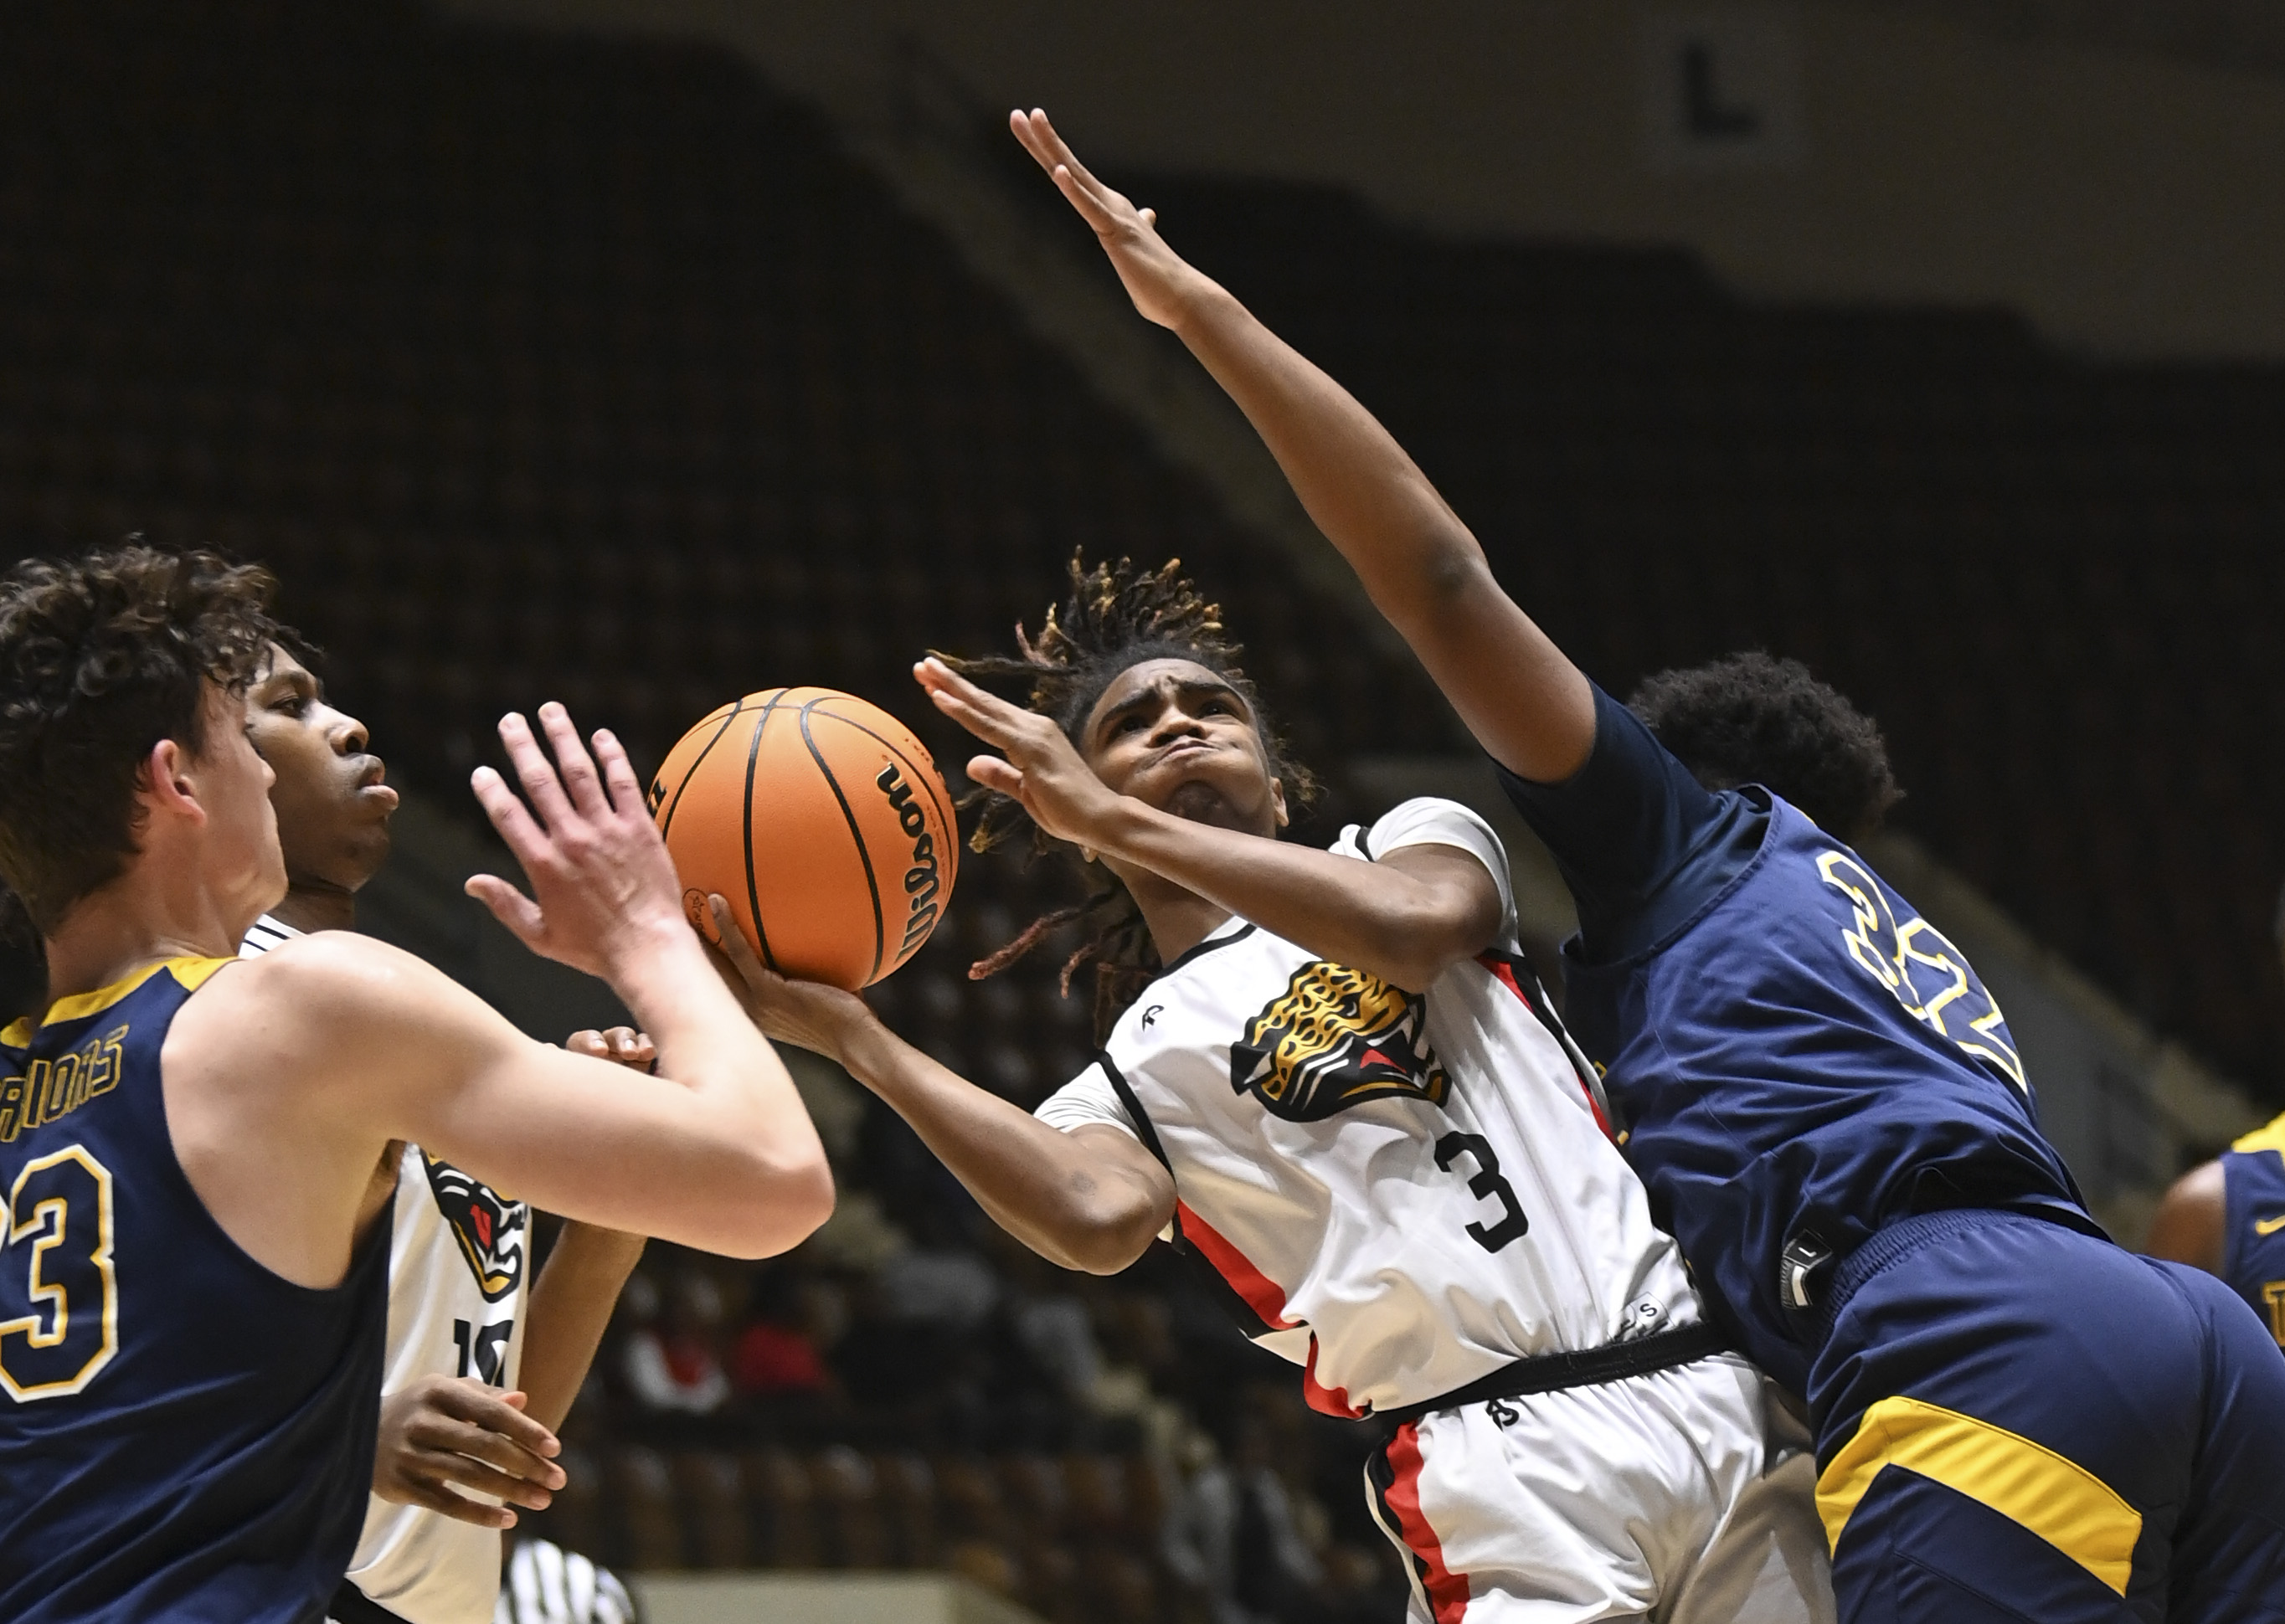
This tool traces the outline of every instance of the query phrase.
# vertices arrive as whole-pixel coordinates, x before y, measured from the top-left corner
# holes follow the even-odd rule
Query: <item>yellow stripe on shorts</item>
[[[1857,1432],[1823,1471],[1817,1488],[1818,1509],[1834,1550],[1854,1510],[1883,1470],[1893,1466],[1916,1473],[1989,1507],[2054,1546],[2123,1597],[2143,1518],[2114,1490],[2084,1468],[2031,1440],[1960,1413],[1907,1397],[1889,1397],[1868,1409]]]

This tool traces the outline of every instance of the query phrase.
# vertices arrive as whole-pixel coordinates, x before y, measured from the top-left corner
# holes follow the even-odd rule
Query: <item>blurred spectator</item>
[[[756,1285],[753,1318],[735,1338],[728,1372],[733,1388],[742,1397],[765,1400],[826,1393],[834,1385],[813,1333],[805,1323],[804,1283],[793,1268],[779,1268],[766,1274]]]
[[[693,1267],[676,1276],[663,1323],[659,1315],[657,1288],[645,1274],[632,1275],[622,1295],[622,1306],[633,1327],[623,1347],[623,1369],[629,1387],[638,1404],[656,1415],[707,1416],[720,1408],[732,1392],[717,1350],[724,1314],[719,1291],[709,1275]]]
[[[1239,1513],[1237,1487],[1208,1434],[1191,1427],[1176,1441],[1175,1463],[1182,1486],[1170,1498],[1161,1532],[1161,1552],[1166,1566],[1191,1599],[1203,1604],[1213,1624],[1254,1624],[1253,1617],[1237,1602],[1236,1580]]]
[[[903,1324],[932,1327],[957,1336],[975,1331],[1000,1304],[1001,1291],[999,1278],[983,1259],[966,1250],[923,1250],[915,1248],[887,1260],[876,1276],[876,1291],[884,1316]]]

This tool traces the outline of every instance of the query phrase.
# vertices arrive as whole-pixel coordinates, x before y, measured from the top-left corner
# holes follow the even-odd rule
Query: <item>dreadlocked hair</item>
[[[1069,596],[1048,609],[1038,638],[1016,626],[1017,655],[964,659],[937,655],[960,674],[977,679],[1022,678],[1030,679],[1029,709],[1053,718],[1075,745],[1102,695],[1122,672],[1148,661],[1173,658],[1202,665],[1231,684],[1252,709],[1271,774],[1281,781],[1290,806],[1307,806],[1319,792],[1315,776],[1288,756],[1240,663],[1243,648],[1226,635],[1219,606],[1206,600],[1174,559],[1157,570],[1137,570],[1127,559],[1088,569],[1076,552],[1068,566]],[[985,979],[1015,964],[1056,932],[1073,924],[1087,928],[1088,936],[1061,967],[1059,986],[1068,997],[1076,974],[1092,963],[1095,974],[1094,1023],[1098,1041],[1163,967],[1142,912],[1125,885],[1105,867],[1082,863],[1076,851],[1038,828],[1014,797],[981,788],[962,800],[962,809],[980,803],[984,809],[969,844],[980,854],[1029,832],[1033,859],[1059,851],[1089,880],[1091,890],[1082,902],[1042,914],[1004,946],[970,966],[971,979]]]

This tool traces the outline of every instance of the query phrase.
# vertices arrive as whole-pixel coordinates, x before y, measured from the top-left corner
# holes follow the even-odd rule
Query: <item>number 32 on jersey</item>
[[[82,1147],[75,1144],[25,1163],[9,1188],[4,1245],[0,1245],[0,1388],[19,1403],[80,1393],[118,1350],[117,1291],[113,1260],[114,1196],[112,1174]]]

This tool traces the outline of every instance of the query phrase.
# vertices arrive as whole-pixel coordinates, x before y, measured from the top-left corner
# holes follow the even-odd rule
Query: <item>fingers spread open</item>
[[[527,945],[536,945],[545,935],[545,917],[538,905],[505,880],[491,875],[473,875],[464,883],[465,893],[484,904],[499,922]]]
[[[511,712],[498,724],[499,735],[538,821],[553,831],[572,810],[554,766],[540,746],[525,717]]]
[[[601,770],[612,810],[623,815],[647,815],[642,786],[622,744],[609,730],[599,730],[593,736],[594,753]]]
[[[976,784],[1010,796],[1020,796],[1025,780],[1022,772],[1002,758],[980,755],[970,759],[967,765],[968,775]]]
[[[545,853],[546,836],[525,805],[494,769],[481,765],[471,773],[471,788],[493,827],[527,870]]]
[[[585,818],[606,816],[611,809],[604,793],[600,773],[565,707],[552,702],[542,705],[538,715],[554,754],[558,775],[574,808]]]
[[[938,709],[971,732],[991,742],[1005,746],[1021,734],[1032,714],[997,697],[954,673],[932,659],[916,668],[916,675]]]

